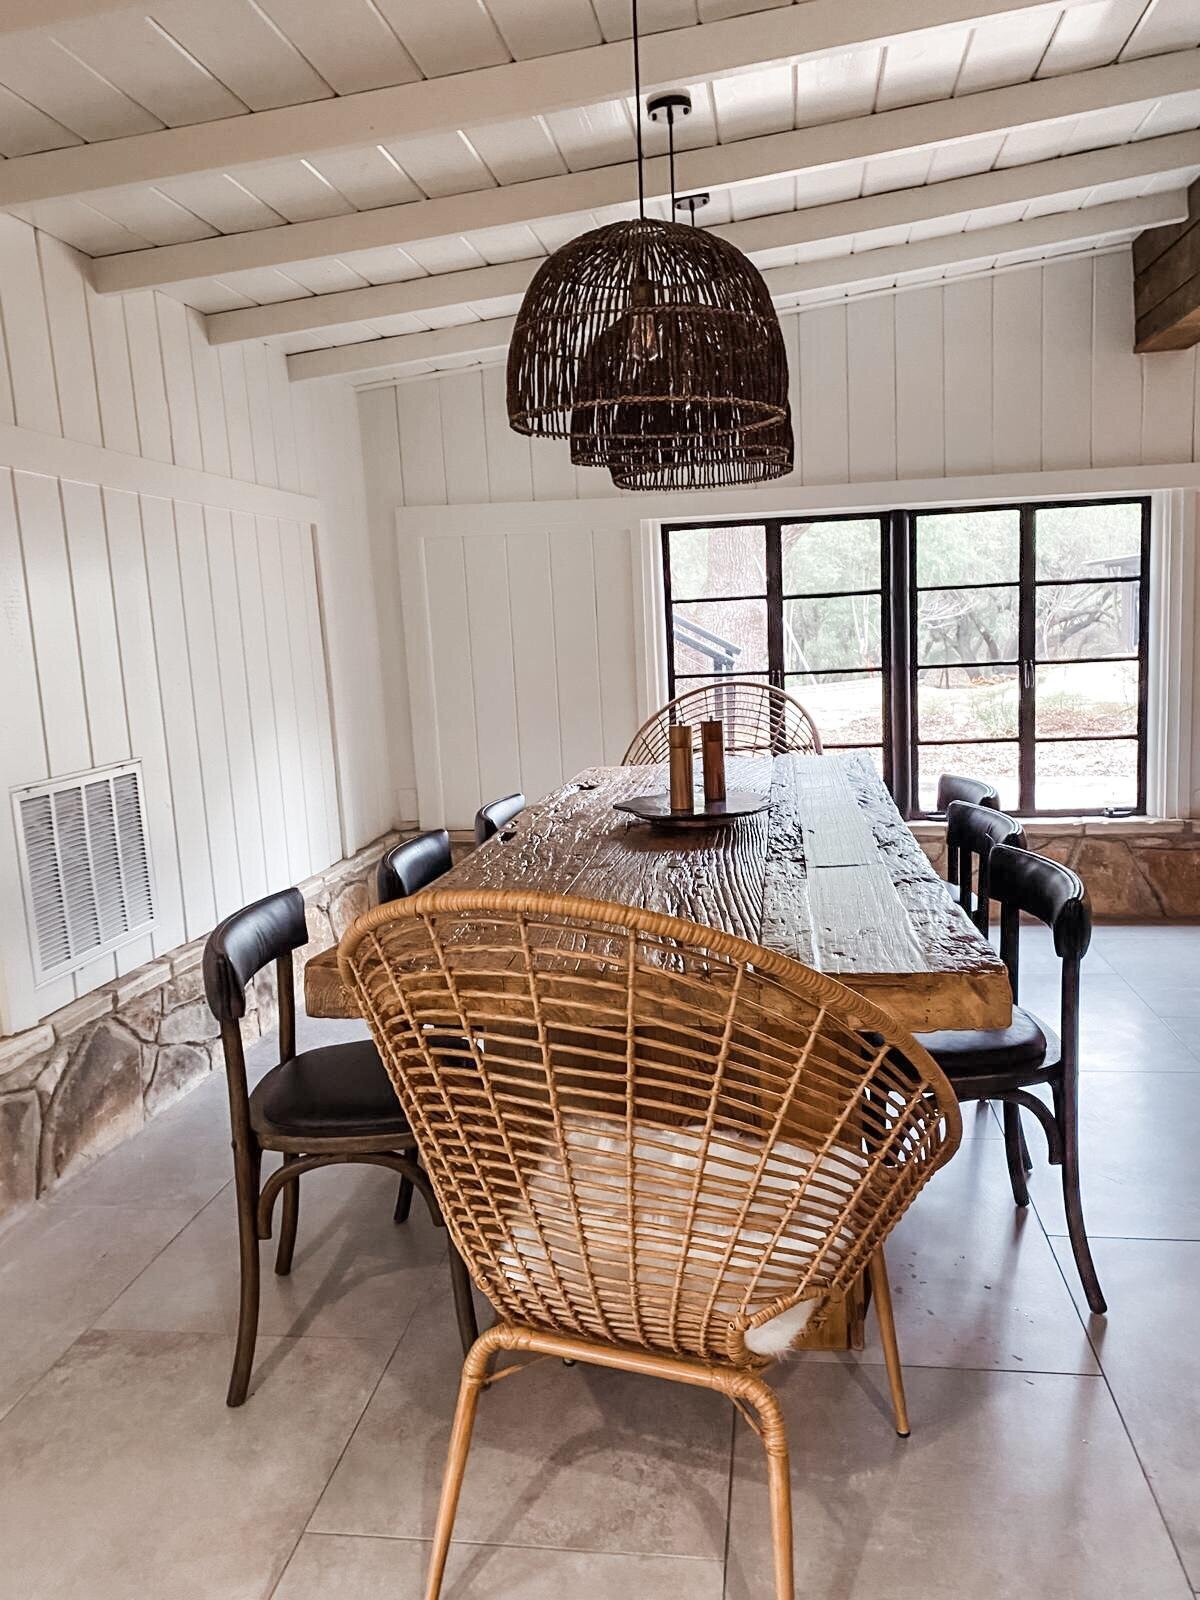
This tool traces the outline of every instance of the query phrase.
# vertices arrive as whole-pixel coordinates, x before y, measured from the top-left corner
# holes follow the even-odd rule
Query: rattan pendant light
[[[659,466],[694,451],[696,460],[725,458],[739,441],[787,420],[787,363],[778,318],[761,274],[735,246],[702,230],[645,216],[637,0],[633,4],[639,216],[592,230],[553,253],[535,275],[517,318],[508,356],[508,408],[510,424],[519,433],[572,439],[572,458],[624,470],[643,458]]]

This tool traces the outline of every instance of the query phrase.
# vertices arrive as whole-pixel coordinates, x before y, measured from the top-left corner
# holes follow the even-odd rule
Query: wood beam
[[[1187,217],[1175,226],[1143,234],[1134,241],[1135,351],[1139,353],[1184,349],[1200,343],[1200,178],[1189,188]]]
[[[1178,222],[1186,213],[1186,196],[1183,190],[1020,222],[794,266],[768,269],[763,275],[775,299],[842,289],[975,263],[987,266],[1004,256],[1074,244],[1085,245],[1117,235]],[[506,349],[515,319],[503,318],[419,334],[400,335],[343,346],[297,353],[287,357],[289,376],[295,381],[329,377],[364,376],[449,356],[475,356],[482,360]]]
[[[907,150],[923,149],[1029,125],[1056,121],[1200,90],[1200,50],[1186,50],[1098,69],[678,154],[676,165],[678,189],[718,189]],[[635,192],[636,170],[632,162],[459,195],[97,258],[90,273],[98,292],[119,292],[354,252],[359,250],[578,213],[627,202]],[[658,156],[647,164],[648,195],[662,198],[669,189],[666,159]],[[0,184],[8,167],[0,164]]]
[[[850,238],[877,230],[955,216],[1170,173],[1200,172],[1200,132],[1172,135],[963,178],[719,226],[712,229],[747,253]],[[205,319],[208,338],[214,344],[260,339],[522,294],[542,261],[535,259],[314,296],[210,315]]]
[[[0,168],[0,207],[194,173],[478,126],[629,96],[631,68],[629,43],[620,41],[545,57],[177,128],[14,158]],[[876,0],[807,0],[803,7],[791,5],[646,36],[643,42],[643,83],[647,92],[670,85],[703,83],[782,60],[820,56],[1001,16],[1057,11],[1087,0],[907,0],[903,8],[881,8]],[[31,11],[38,0],[21,0]]]

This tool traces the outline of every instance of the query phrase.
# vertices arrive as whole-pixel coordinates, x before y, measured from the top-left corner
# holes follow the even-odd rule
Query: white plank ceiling
[[[589,68],[598,47],[628,38],[627,0],[50,0],[20,10],[40,25],[17,28],[0,18],[0,204],[105,265],[93,277],[108,292],[155,285],[212,317],[210,337],[269,338],[291,353],[389,338],[397,341],[512,316],[532,263],[583,229],[632,213],[633,102],[630,95],[589,104]],[[780,58],[716,69],[689,84],[694,112],[679,131],[684,179],[713,192],[702,219],[727,228],[764,268],[796,269],[796,289],[783,304],[1113,245],[1168,216],[1164,196],[1179,196],[1200,170],[1200,0],[847,0],[846,10],[871,24],[845,49],[829,49],[831,0],[770,8],[763,0],[641,0],[645,32],[689,44],[725,19],[786,12],[791,43]],[[530,76],[526,115],[472,121],[470,83],[459,76],[552,56],[557,66],[579,61],[577,103],[559,92],[538,104],[538,76]],[[446,78],[447,103],[462,104],[453,125],[389,136],[390,108],[355,98]],[[288,153],[206,166],[194,153],[238,119],[246,131],[275,128],[284,107],[313,108],[287,125]],[[479,358],[469,339],[413,345],[416,370]],[[342,98],[373,135],[330,138],[320,103]],[[75,189],[65,153],[98,146],[102,155]],[[666,215],[664,163],[652,169],[654,211]],[[1096,220],[1045,228],[1043,219],[1106,208]],[[885,251],[878,272],[844,264],[864,252]],[[998,244],[972,253],[958,237],[979,231]],[[847,203],[905,195],[908,200],[847,210]],[[465,273],[430,292],[406,286]],[[941,261],[931,240],[959,240]],[[647,147],[657,155],[665,135],[650,129]],[[238,128],[215,149],[238,151]],[[364,300],[347,292],[395,286]],[[166,130],[192,129],[189,145]]]

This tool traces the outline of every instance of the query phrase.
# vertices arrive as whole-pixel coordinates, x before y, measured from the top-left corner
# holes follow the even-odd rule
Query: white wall
[[[423,825],[466,826],[477,801],[518,785],[537,794],[588,762],[617,759],[655,687],[640,602],[654,564],[643,564],[637,535],[642,519],[665,515],[826,509],[1019,495],[1113,492],[1200,481],[1200,372],[1196,352],[1134,356],[1131,257],[1127,251],[1061,261],[802,311],[782,318],[789,351],[798,458],[796,473],[768,489],[689,496],[618,496],[604,472],[572,469],[565,443],[525,440],[507,428],[502,367],[422,378],[359,393],[375,546],[396,528],[405,617],[407,654],[390,637],[385,672],[395,748],[411,733],[411,770]],[[631,677],[640,660],[644,694]]]
[[[395,810],[366,751],[382,743],[376,726],[383,689],[367,627],[364,671],[350,657],[348,638],[365,541],[356,418],[350,397],[292,389],[281,358],[261,345],[209,348],[198,318],[179,302],[150,293],[106,299],[91,294],[77,254],[12,217],[0,216],[0,635],[4,673],[0,707],[0,794],[8,816],[0,825],[0,956],[4,985],[0,1032],[24,1027],[102,982],[207,931],[220,916],[265,892],[317,872],[391,824]],[[14,787],[134,756],[142,760],[159,918],[154,934],[42,988],[33,988],[8,793]],[[360,706],[346,704],[352,681],[364,696]]]

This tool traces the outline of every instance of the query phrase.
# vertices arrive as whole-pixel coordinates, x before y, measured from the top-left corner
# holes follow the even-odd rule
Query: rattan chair
[[[821,974],[725,933],[631,907],[531,893],[435,890],[364,914],[342,940],[339,963],[391,1073],[454,1242],[501,1319],[477,1340],[465,1363],[433,1543],[427,1597],[438,1597],[476,1409],[497,1351],[525,1351],[672,1379],[727,1394],[754,1422],[768,1453],[777,1600],[793,1598],[788,1448],[778,1400],[759,1373],[867,1270],[874,1290],[898,1432],[908,1431],[882,1246],[885,1236],[961,1136],[960,1116],[952,1089],[923,1050],[883,1011]]]
[[[256,1345],[260,1292],[259,1241],[270,1239],[275,1201],[282,1192],[282,1216],[275,1268],[277,1275],[290,1274],[297,1233],[300,1177],[307,1172],[335,1164],[366,1163],[387,1167],[402,1176],[395,1220],[405,1221],[413,1188],[422,1194],[436,1223],[441,1221],[430,1186],[418,1164],[416,1142],[371,1040],[347,1041],[297,1053],[293,952],[308,943],[304,898],[298,888],[289,888],[261,899],[224,919],[208,938],[202,962],[207,1002],[220,1026],[228,1086],[240,1251],[240,1305],[234,1362],[226,1402],[237,1407],[246,1399]],[[249,1090],[240,1023],[246,1012],[246,988],[257,972],[274,963],[278,1012],[279,1061]],[[470,1284],[461,1258],[451,1246],[449,1260],[459,1328],[465,1350],[471,1348],[477,1333]],[[281,1163],[263,1180],[263,1152],[280,1153]]]
[[[514,793],[486,804],[477,811],[474,822],[474,834],[476,845],[481,845],[497,834],[525,808],[526,802],[523,792]]]
[[[670,726],[674,723],[693,724],[695,746],[699,747],[699,724],[706,719],[724,722],[726,751],[737,754],[780,754],[791,751],[809,754],[822,753],[821,738],[811,716],[799,701],[781,689],[757,680],[730,678],[700,685],[677,696],[653,714],[638,730],[623,757],[622,765],[659,763],[668,760]]]

